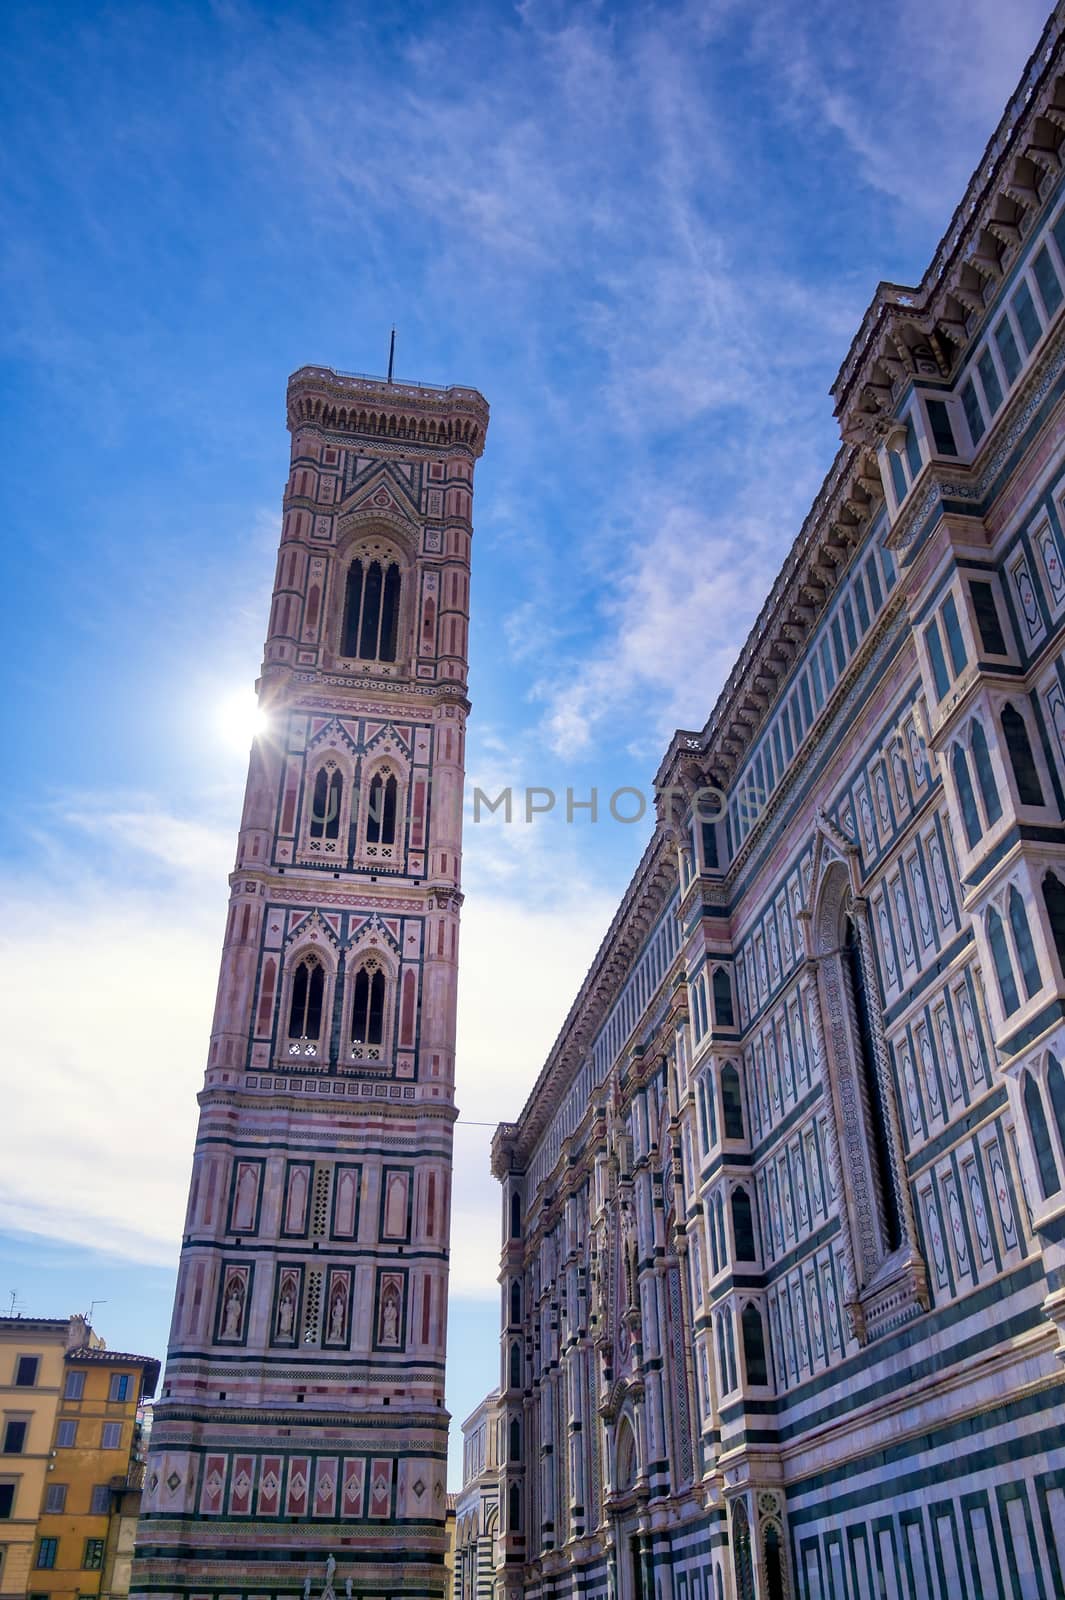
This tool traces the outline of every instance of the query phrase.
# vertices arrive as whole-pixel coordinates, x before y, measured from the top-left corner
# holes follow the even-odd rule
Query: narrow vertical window
[[[1040,321],[1027,283],[1022,280],[1011,302],[1012,308],[1016,316],[1022,339],[1026,352],[1030,354],[1038,341],[1042,331]]]
[[[961,388],[960,396],[974,447],[979,442],[986,430],[986,425],[972,379],[968,379]]]
[[[737,1187],[731,1194],[731,1214],[736,1257],[737,1261],[757,1261],[757,1256],[750,1196],[745,1188]]]
[[[950,420],[948,408],[944,402],[936,400],[926,400],[926,407],[936,452],[941,455],[956,457],[958,453]]]
[[[1004,1014],[1008,1017],[1019,1008],[1020,1002],[1001,918],[998,912],[993,907],[987,914],[987,932]]]
[[[995,343],[1005,372],[1008,384],[1012,386],[1018,376],[1022,363],[1012,329],[1007,316],[1003,316],[994,331]]]
[[[1038,774],[1025,722],[1022,716],[1012,705],[1007,703],[1002,712],[1002,728],[1021,804],[1042,806],[1044,802]]]
[[[1042,890],[1045,908],[1060,969],[1065,976],[1065,887],[1054,874],[1048,874],[1043,881]]]
[[[1042,980],[1031,935],[1023,898],[1015,886],[1011,886],[1008,898],[1008,910],[1010,923],[1021,966],[1022,979],[1027,997],[1031,999],[1041,986]]]
[[[379,658],[383,661],[392,662],[396,660],[398,633],[400,593],[400,580],[399,567],[394,563],[390,563],[385,574],[382,610]]]
[[[975,847],[979,840],[982,831],[965,749],[959,744],[955,744],[952,749],[951,760],[952,770],[961,808],[966,839],[970,849]]]
[[[729,1139],[744,1139],[744,1128],[741,1089],[738,1073],[732,1063],[726,1063],[721,1074],[721,1083],[724,1129],[724,1136]]]
[[[745,1306],[741,1316],[741,1326],[744,1366],[747,1384],[754,1386],[765,1386],[768,1380],[767,1366],[762,1319],[757,1306],[751,1302]]]
[[[942,608],[942,615],[951,662],[955,676],[961,673],[967,662],[967,654],[953,595],[947,595]]]
[[[516,1340],[511,1342],[509,1361],[509,1385],[513,1388],[521,1388],[521,1350],[520,1343]]]
[[[1065,1148],[1065,1074],[1057,1057],[1050,1055],[1047,1073],[1047,1085],[1053,1115],[1062,1147]]]
[[[511,1194],[510,1207],[510,1238],[520,1240],[522,1231],[521,1204],[520,1196],[516,1191]]]
[[[931,667],[937,700],[942,700],[951,685],[937,621],[933,619],[924,629],[924,637]]]
[[[844,946],[845,968],[858,1025],[857,1052],[869,1120],[871,1167],[879,1190],[886,1242],[889,1252],[898,1249],[903,1240],[902,1221],[892,1171],[888,1114],[876,1061],[872,1014],[863,974],[857,929],[849,916],[846,921]]]
[[[989,654],[1004,655],[1008,653],[995,601],[993,586],[989,582],[974,580],[970,582],[970,592],[982,647]]]
[[[1037,254],[1032,264],[1034,276],[1048,316],[1052,317],[1063,302],[1063,294],[1059,279],[1045,244]]]
[[[358,643],[361,612],[363,583],[363,568],[360,560],[354,560],[348,570],[341,652],[344,656],[353,657],[358,656]]]
[[[521,1293],[519,1284],[516,1280],[511,1284],[510,1295],[510,1320],[513,1325],[521,1322]]]
[[[718,1025],[727,1028],[734,1027],[734,1013],[730,978],[727,969],[718,966],[713,973],[712,988],[714,1016]]]
[[[986,346],[978,358],[976,365],[983,387],[989,410],[992,415],[997,411],[1002,402],[1003,396],[1001,387],[990,351]]]
[[[361,659],[370,660],[377,659],[382,595],[382,570],[380,562],[372,561],[367,568],[364,587],[362,617],[359,641],[359,655]]]
[[[1002,815],[1001,803],[993,771],[985,732],[982,725],[978,720],[974,720],[972,727],[972,750],[978,783],[985,812],[989,825],[997,821]]]
[[[1024,1111],[1030,1132],[1042,1196],[1044,1200],[1059,1191],[1061,1182],[1051,1141],[1041,1093],[1035,1077],[1029,1072],[1025,1074],[1023,1096]]]

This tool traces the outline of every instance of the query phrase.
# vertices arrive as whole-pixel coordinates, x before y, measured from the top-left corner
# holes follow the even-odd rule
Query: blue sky
[[[7,907],[1,975],[11,1096],[0,1139],[0,1302],[40,1315],[99,1306],[96,1324],[111,1344],[162,1355],[244,767],[248,692],[260,660],[286,467],[285,377],[304,362],[379,373],[398,323],[398,376],[479,386],[494,410],[475,500],[470,784],[645,790],[673,726],[700,726],[836,449],[828,389],[879,277],[911,283],[920,277],[1043,24],[1043,3],[945,0],[604,5],[80,4],[16,8],[0,97],[0,270],[8,673],[0,892]],[[496,1372],[496,1194],[487,1170],[488,1126],[519,1111],[650,830],[550,816],[532,824],[467,825],[449,1404],[461,1421]]]

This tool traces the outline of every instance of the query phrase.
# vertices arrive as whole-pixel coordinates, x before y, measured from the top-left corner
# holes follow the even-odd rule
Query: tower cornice
[[[476,458],[482,454],[489,418],[489,405],[477,390],[458,386],[442,386],[394,381],[358,374],[341,373],[326,367],[306,366],[295,371],[287,382],[287,421],[290,432],[307,425],[350,436],[363,436],[379,444],[382,438],[401,440],[407,448],[421,446],[436,449],[464,446]]]

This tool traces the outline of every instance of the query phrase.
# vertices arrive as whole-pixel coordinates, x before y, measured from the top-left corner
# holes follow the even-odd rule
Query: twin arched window
[[[1041,986],[1042,978],[1032,939],[1023,897],[1015,885],[1010,885],[1006,908],[1026,997],[1031,999]],[[994,906],[987,912],[986,929],[1004,1015],[1008,1017],[1020,1008],[1021,1001],[1003,919],[999,911]]]
[[[396,838],[398,795],[398,783],[396,777],[387,771],[374,773],[369,790],[366,827],[366,840],[369,845],[394,845]]]
[[[355,558],[348,570],[341,641],[341,655],[371,661],[395,662],[397,653],[401,583],[399,565],[395,562]]]
[[[351,1020],[351,1045],[353,1054],[360,1054],[363,1048],[380,1046],[384,1039],[385,977],[379,964],[371,959],[359,968],[354,978]]]
[[[317,1041],[321,1034],[325,981],[324,966],[315,954],[308,954],[298,963],[293,975],[289,1012],[288,1035],[291,1041]]]
[[[338,767],[321,766],[316,776],[313,790],[308,833],[311,840],[334,841],[339,837],[340,818],[343,793],[343,780]]]

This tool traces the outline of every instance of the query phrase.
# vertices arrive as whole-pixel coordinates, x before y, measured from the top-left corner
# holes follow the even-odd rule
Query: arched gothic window
[[[1020,803],[1030,805],[1043,805],[1043,795],[1025,721],[1019,712],[1010,704],[1005,704],[1002,713],[1001,722]]]
[[[1062,1185],[1051,1140],[1041,1093],[1034,1075],[1028,1071],[1024,1077],[1023,1099],[1024,1109],[1031,1136],[1042,1197],[1046,1199],[1058,1192]]]
[[[385,977],[379,963],[371,957],[359,967],[354,977],[351,1017],[351,1033],[352,1050],[355,1054],[364,1046],[376,1047],[382,1045],[384,1036]]]
[[[1065,975],[1065,887],[1054,873],[1048,873],[1043,881],[1042,890],[1045,908],[1060,968]]]
[[[397,650],[401,581],[398,563],[371,559],[354,558],[348,570],[341,641],[341,655],[370,661],[395,662]]]
[[[975,719],[972,725],[972,749],[978,784],[988,824],[991,825],[1001,817],[1002,809],[985,733],[982,724]]]
[[[627,1417],[623,1417],[618,1424],[616,1432],[616,1491],[622,1495],[632,1488],[636,1480],[638,1469],[635,1435],[632,1426]]]
[[[386,770],[376,772],[371,780],[367,808],[366,833],[367,843],[373,845],[394,845],[396,838],[398,791],[396,776]]]
[[[311,810],[308,832],[311,840],[338,840],[343,788],[342,775],[337,767],[322,766],[316,776],[312,795]]]
[[[1022,896],[1015,886],[1011,886],[1008,898],[1009,919],[1021,966],[1022,977],[1027,997],[1031,998],[1041,986],[1041,976],[1029,926],[1026,910]]]
[[[509,1460],[513,1462],[519,1462],[521,1458],[520,1421],[516,1417],[511,1419],[509,1427]]]
[[[1053,1115],[1062,1147],[1065,1149],[1065,1076],[1061,1064],[1055,1056],[1050,1055],[1047,1076],[1047,1085]]]
[[[325,974],[321,960],[315,954],[308,954],[299,962],[293,974],[289,1015],[288,1033],[290,1040],[319,1040],[321,1032]]]
[[[521,1357],[521,1348],[519,1340],[513,1340],[510,1345],[509,1366],[509,1387],[522,1388]]]
[[[510,1235],[512,1239],[520,1239],[522,1230],[521,1201],[519,1193],[515,1191],[511,1193],[510,1208]]]
[[[515,1481],[509,1485],[508,1496],[508,1531],[513,1532],[519,1531],[520,1525],[520,1493],[519,1486]]]
[[[748,1191],[742,1187],[738,1187],[733,1190],[731,1197],[731,1209],[733,1233],[737,1261],[757,1261],[751,1200]]]
[[[720,1378],[720,1388],[723,1395],[728,1393],[732,1387],[727,1360],[725,1340],[725,1319],[728,1313],[724,1311],[718,1316],[716,1329],[717,1343],[718,1366]]]
[[[872,1012],[866,987],[857,930],[852,917],[845,918],[844,957],[844,973],[853,1003],[857,1032],[855,1043],[869,1121],[871,1165],[880,1198],[887,1247],[890,1252],[898,1249],[903,1240],[902,1220],[892,1172],[888,1115],[876,1060]]]
[[[766,1526],[764,1537],[765,1569],[767,1584],[768,1600],[785,1600],[783,1551],[780,1532],[774,1523]]]
[[[953,746],[951,758],[952,770],[962,812],[963,823],[967,842],[970,848],[974,848],[980,838],[982,830],[970,773],[967,756],[963,747],[960,743]]]
[[[750,1529],[745,1507],[738,1499],[733,1506],[732,1519],[732,1529],[737,1600],[755,1600],[755,1591]]]
[[[745,1374],[747,1383],[753,1386],[765,1386],[768,1381],[768,1375],[762,1319],[759,1309],[752,1301],[744,1307],[741,1317],[741,1326]]]
[[[733,1063],[726,1063],[721,1074],[721,1087],[724,1127],[724,1137],[731,1139],[744,1139],[744,1129],[741,1090],[739,1076]]]
[[[721,1027],[733,1028],[734,1024],[734,1013],[730,979],[727,969],[719,967],[714,970],[712,986],[714,1018]]]
[[[510,1322],[515,1325],[521,1322],[521,1294],[520,1285],[516,1279],[511,1285],[510,1294]]]
[[[1004,1014],[1008,1017],[1019,1008],[1020,1001],[1001,917],[996,909],[991,908],[987,916],[987,932]]]

